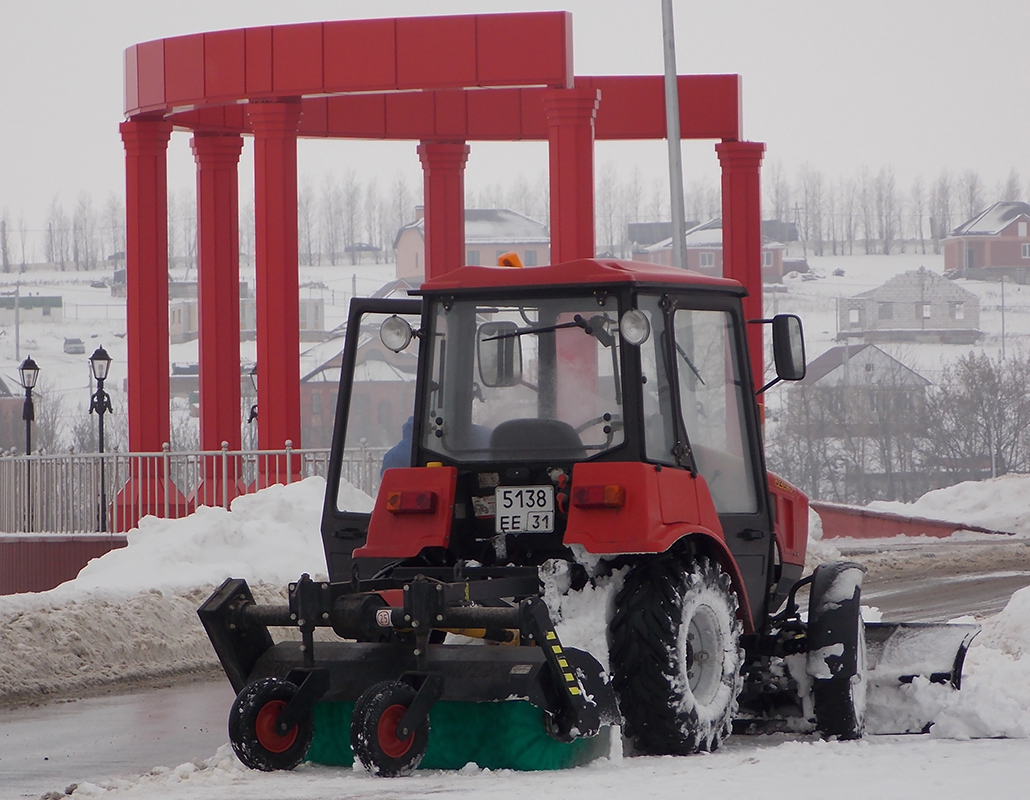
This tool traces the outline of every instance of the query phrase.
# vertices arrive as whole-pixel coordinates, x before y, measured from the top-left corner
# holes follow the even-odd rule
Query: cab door
[[[411,452],[411,419],[413,415],[419,344],[416,336],[402,352],[395,353],[384,345],[379,334],[381,323],[395,315],[406,320],[414,331],[420,327],[422,300],[356,298],[351,302],[340,366],[340,380],[321,528],[322,538],[330,581],[348,581],[351,577],[351,552],[365,543],[371,513],[383,470],[388,466],[410,466]]]

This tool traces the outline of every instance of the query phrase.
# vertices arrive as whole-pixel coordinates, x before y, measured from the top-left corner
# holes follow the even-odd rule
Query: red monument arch
[[[415,140],[424,175],[426,273],[432,277],[462,265],[464,257],[464,170],[471,141],[547,140],[549,149],[551,255],[553,262],[594,255],[593,147],[595,139],[663,139],[667,134],[662,76],[573,76],[571,15],[567,11],[323,22],[210,32],[140,43],[125,50],[125,120],[120,127],[126,153],[128,372],[129,447],[132,452],[158,452],[170,434],[166,151],[172,129],[191,130],[197,182],[200,408],[201,448],[240,447],[239,266],[237,173],[244,134],[254,138],[259,447],[280,449],[288,439],[300,447],[298,283],[297,138]],[[681,137],[714,140],[722,169],[724,272],[750,288],[745,309],[750,318],[761,317],[759,172],[765,145],[741,140],[740,78],[736,75],[678,76]],[[752,325],[755,375],[762,376],[761,330]],[[143,495],[144,486],[125,489]]]

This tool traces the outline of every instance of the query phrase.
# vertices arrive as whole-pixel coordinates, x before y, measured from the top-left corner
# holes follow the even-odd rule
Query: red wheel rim
[[[410,749],[414,741],[414,734],[410,735],[406,740],[400,739],[397,734],[399,724],[407,710],[407,706],[396,704],[386,708],[379,720],[377,730],[378,742],[384,754],[391,758],[399,758],[405,755]]]
[[[296,725],[285,735],[280,735],[275,728],[276,721],[287,704],[281,700],[270,700],[258,712],[255,722],[255,731],[258,742],[266,750],[273,753],[283,753],[293,745],[298,735],[298,729]]]

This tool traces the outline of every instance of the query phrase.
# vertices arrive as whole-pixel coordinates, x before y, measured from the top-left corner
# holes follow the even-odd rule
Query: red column
[[[301,447],[299,343],[298,219],[297,214],[297,131],[301,110],[299,101],[248,104],[248,116],[255,139],[255,239],[258,408],[258,441],[261,449],[282,449],[287,439],[296,447]],[[284,470],[278,480],[286,480]]]
[[[748,296],[744,298],[744,313],[747,320],[763,318],[761,264],[762,244],[761,221],[760,167],[764,156],[765,144],[756,142],[723,142],[715,145],[722,171],[723,276],[739,281],[748,290]],[[760,388],[764,381],[763,325],[748,325],[748,339],[755,389]]]
[[[132,119],[120,124],[120,130],[126,152],[126,279],[128,419],[129,449],[133,452],[158,452],[170,438],[169,375],[167,185],[166,151],[173,125],[162,120]]]
[[[167,184],[167,148],[172,129],[171,124],[161,119],[136,118],[121,123],[120,130],[126,153],[126,236],[127,392],[129,448],[131,452],[159,452],[170,439],[169,380]],[[118,489],[111,515],[112,530],[124,531],[134,526],[141,517],[151,513],[163,515],[166,505],[173,516],[180,514],[185,500],[172,483],[166,482],[160,460],[150,469],[133,460],[128,483]]]
[[[550,199],[550,262],[555,263],[581,258],[593,258],[595,247],[593,151],[594,141],[594,121],[600,98],[600,90],[557,89],[545,93],[544,105],[548,123]]]
[[[464,142],[423,142],[418,147],[418,153],[423,167],[425,216],[424,229],[425,257],[425,279],[437,277],[465,264],[464,168],[471,148]]]
[[[240,135],[197,134],[190,140],[197,167],[196,185],[197,192],[199,345],[200,442],[202,450],[219,450],[225,441],[230,451],[241,448],[241,423],[239,282],[238,163],[244,140]],[[195,504],[225,505],[245,488],[238,483],[238,464],[234,461],[224,471],[221,461],[208,459],[203,481],[191,498]]]

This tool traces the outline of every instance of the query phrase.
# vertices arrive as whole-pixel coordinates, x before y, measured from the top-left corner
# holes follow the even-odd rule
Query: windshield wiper
[[[700,373],[690,358],[680,344],[676,341],[675,346],[677,351],[702,385],[706,385]]]
[[[588,321],[577,313],[572,321],[537,327],[518,328],[512,331],[485,338],[483,342],[516,337],[531,333],[536,334],[548,333],[567,328],[580,327],[588,334],[594,336],[603,346],[608,347],[613,343],[613,337],[605,328],[605,324],[608,320],[602,315],[596,315]]]

